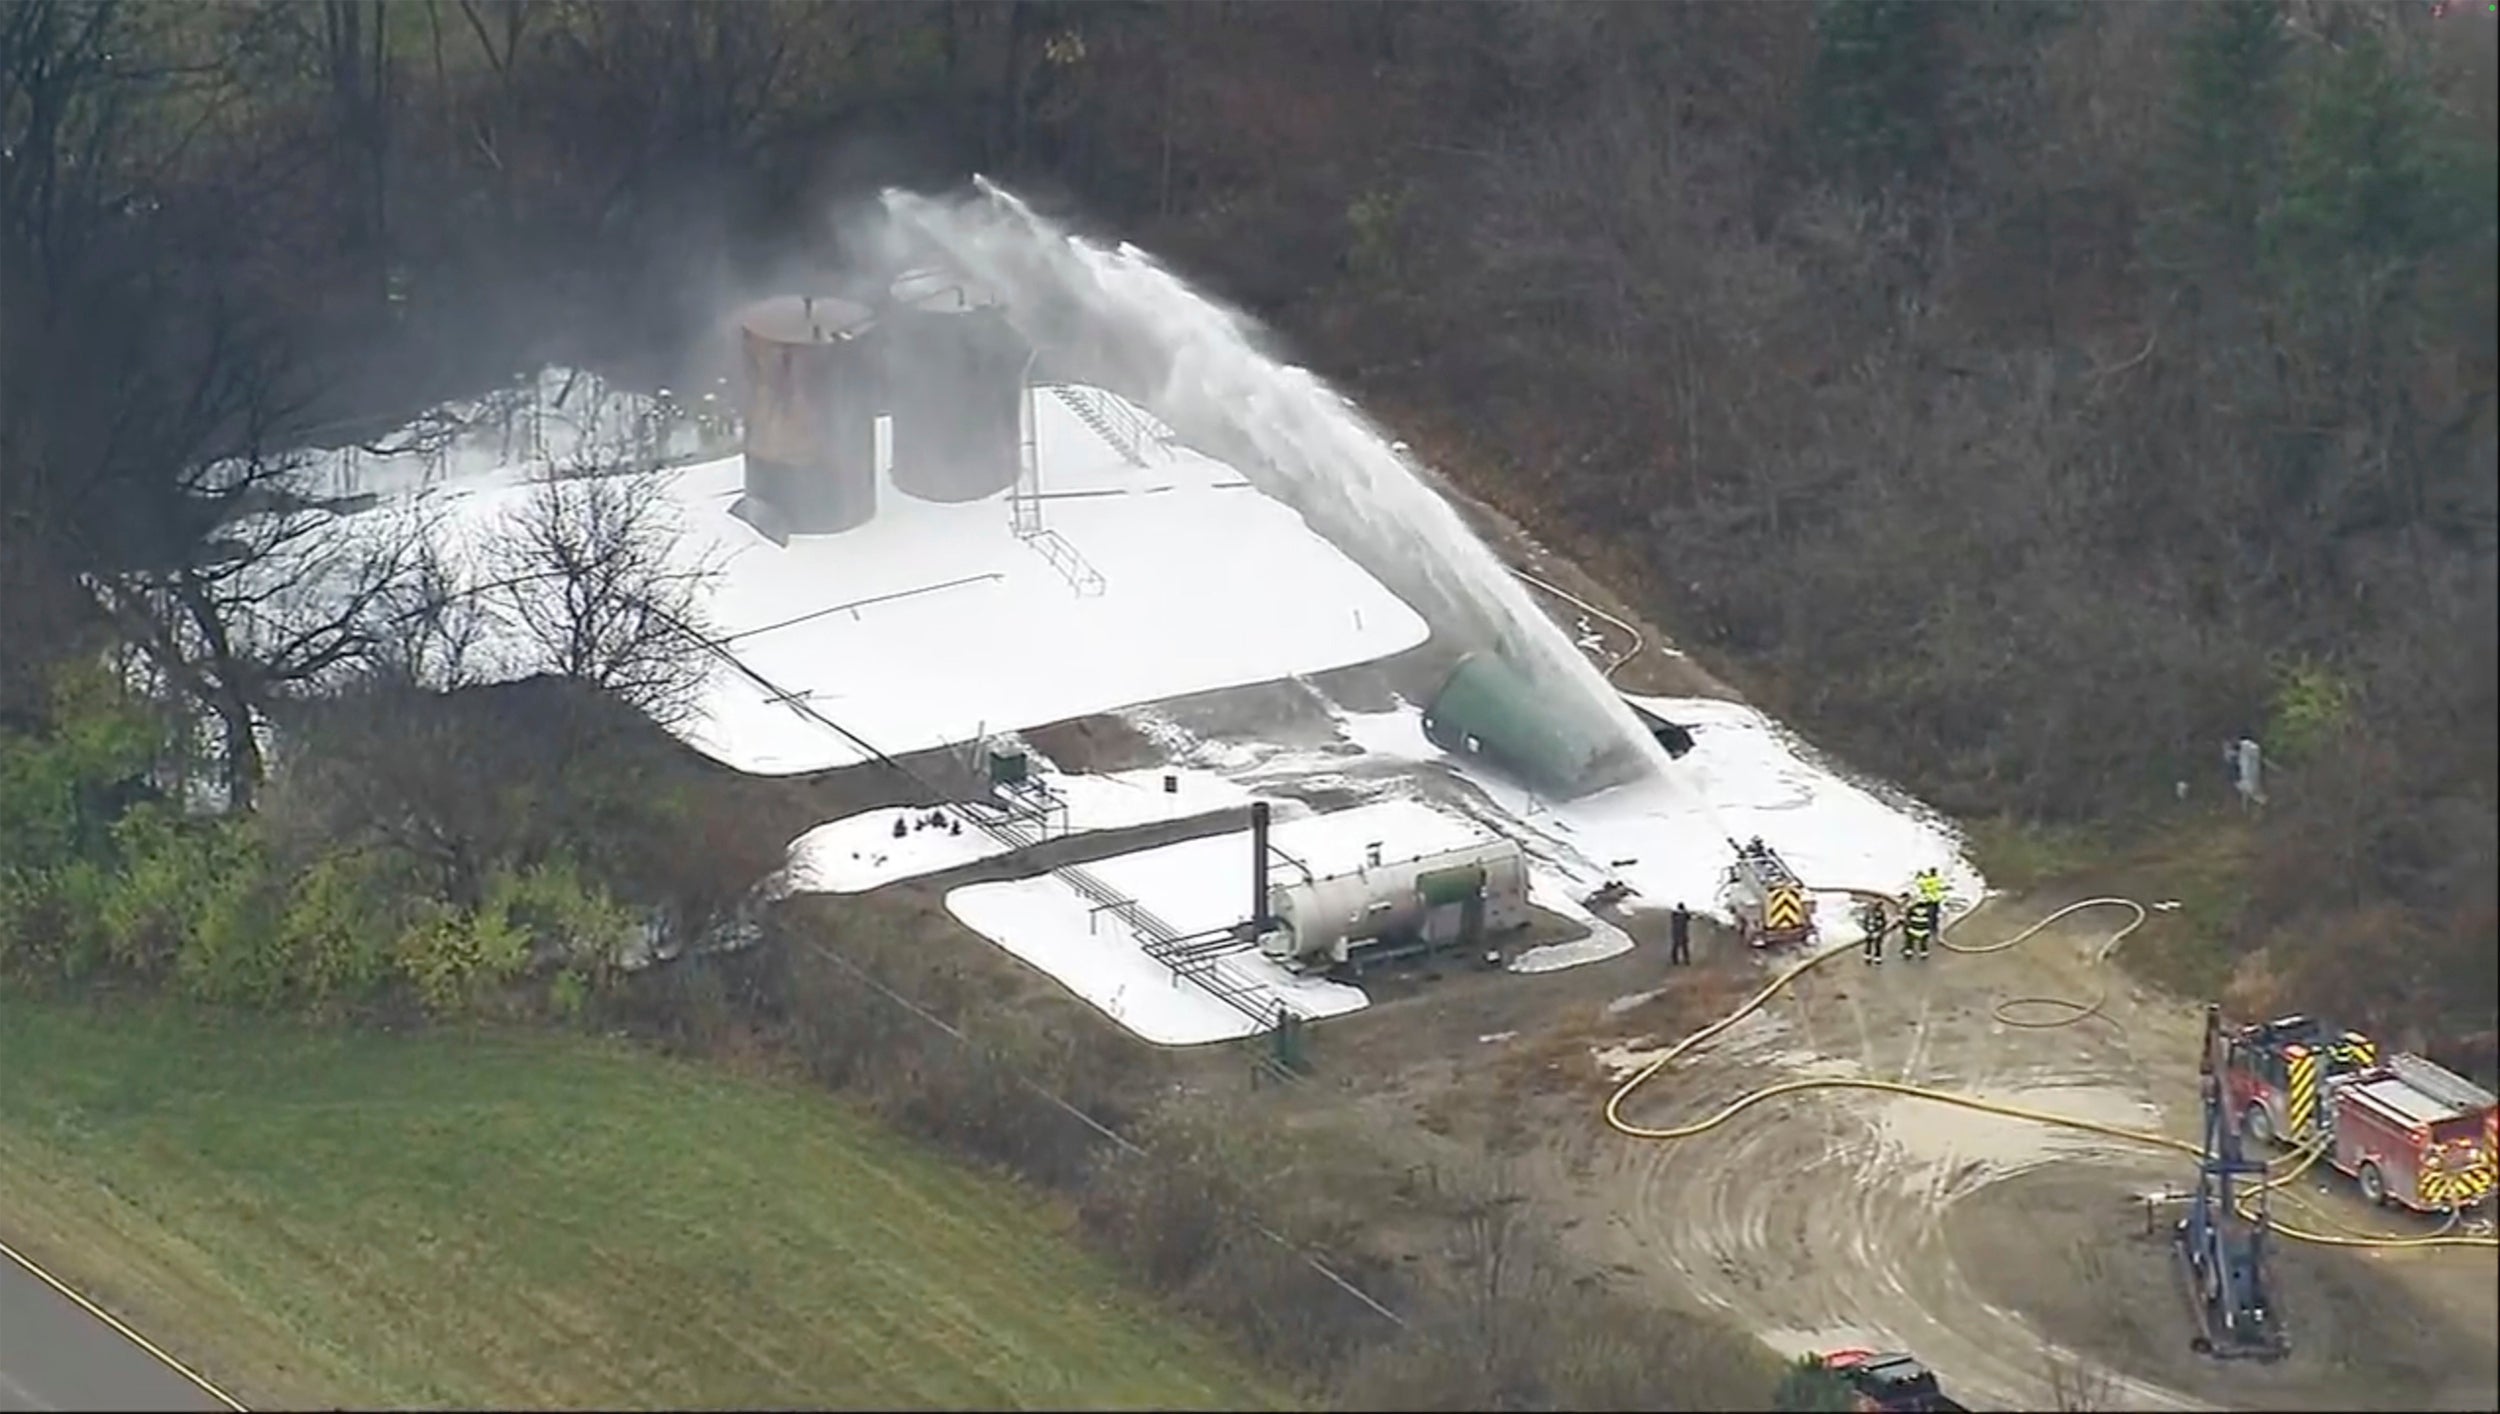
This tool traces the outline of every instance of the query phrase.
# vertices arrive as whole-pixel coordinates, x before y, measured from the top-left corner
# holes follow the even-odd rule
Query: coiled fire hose
[[[2171,1136],[1903,1082],[1856,1078],[1813,1078],[1782,1082],[1750,1092],[1700,1120],[1663,1127],[1633,1123],[1622,1115],[1628,1098],[1684,1055],[1708,1042],[1767,1004],[1808,972],[1860,946],[1852,941],[1828,947],[1792,965],[1725,1016],[1678,1041],[1620,1083],[1603,1106],[1606,1125],[1628,1138],[1658,1141],[1685,1140],[1716,1129],[1752,1107],[1780,1097],[1812,1091],[1843,1089],[1898,1095],[2202,1157],[2201,1146]],[[2387,1249],[2445,1247],[2500,1249],[2500,1237],[2454,1233],[2456,1213],[2439,1233],[2418,1235],[2330,1233],[2301,1228],[2269,1214],[2262,1218],[2248,1206],[2255,1192],[2240,1199],[2240,1215],[2290,1239],[2324,1246]],[[1949,951],[1975,956],[2011,949],[2069,915],[2094,907],[2122,907],[2132,915],[2094,952],[2095,963],[2105,963],[2120,943],[2146,921],[2147,911],[2133,899],[2098,897],[2067,904],[2006,940],[1978,946],[1943,943]],[[2073,1024],[2100,1012],[2110,993],[2105,976],[2101,997],[2088,1005],[2059,998],[2013,998],[1997,1004],[1998,1020],[2034,1028]],[[2281,1189],[2295,1180],[2321,1157],[2322,1148],[2313,1146],[2269,1162],[2287,1168],[2256,1185],[2257,1192]],[[2058,1006],[2073,1013],[2050,1021],[2009,1021],[2006,1007]],[[1857,897],[1881,897],[1864,891],[1844,890]]]

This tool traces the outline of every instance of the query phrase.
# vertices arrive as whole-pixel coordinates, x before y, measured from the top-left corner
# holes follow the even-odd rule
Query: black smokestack
[[[1270,805],[1264,801],[1254,801],[1250,808],[1253,855],[1253,880],[1254,898],[1250,918],[1254,937],[1265,933],[1269,927],[1268,907],[1269,885],[1269,847]]]

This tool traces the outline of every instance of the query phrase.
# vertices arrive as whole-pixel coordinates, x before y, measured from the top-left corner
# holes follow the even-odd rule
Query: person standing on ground
[[[1931,867],[1920,871],[1916,877],[1916,888],[1920,900],[1941,906],[1946,890],[1940,871]]]
[[[1947,892],[1940,870],[1931,867],[1921,871],[1918,877],[1917,897],[1910,909],[1913,922],[1905,922],[1904,957],[1915,960],[1927,960],[1932,945],[1941,930],[1943,908]]]
[[[1684,903],[1679,901],[1670,914],[1670,965],[1687,965],[1690,961],[1690,912]]]
[[[1908,901],[1904,911],[1902,952],[1905,960],[1926,960],[1940,921],[1941,905],[1933,899],[1921,896]]]
[[[2236,745],[2234,763],[2234,783],[2243,811],[2251,811],[2263,806],[2266,802],[2263,780],[2262,751],[2258,741],[2244,736]]]
[[[1878,966],[1882,959],[1883,938],[1887,930],[1886,916],[1882,903],[1871,897],[1860,902],[1858,919],[1862,934],[1862,962]]]

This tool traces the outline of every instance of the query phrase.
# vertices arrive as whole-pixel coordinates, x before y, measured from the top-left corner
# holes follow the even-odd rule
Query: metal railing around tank
[[[1169,428],[1124,400],[1084,384],[1050,384],[1048,389],[1082,422],[1134,466],[1146,466],[1150,453],[1157,458],[1167,453],[1173,434]]]
[[[428,488],[449,479],[456,457],[491,466],[543,464],[551,474],[623,474],[664,469],[733,455],[743,443],[743,423],[717,391],[687,400],[666,389],[652,395],[632,394],[597,383],[589,400],[577,404],[572,395],[584,376],[576,373],[550,398],[539,380],[492,390],[476,399],[464,415],[438,408],[378,437],[366,436],[370,423],[340,422],[308,428],[303,435],[313,447],[329,446],[326,483],[313,488],[319,493],[341,498],[368,491]]]
[[[1104,576],[1069,543],[1054,530],[1038,526],[1019,537],[1037,552],[1068,582],[1078,598],[1100,597],[1108,586]]]

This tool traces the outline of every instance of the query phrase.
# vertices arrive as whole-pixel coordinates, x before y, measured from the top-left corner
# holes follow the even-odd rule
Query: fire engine
[[[1741,942],[1757,949],[1807,942],[1816,936],[1814,900],[1803,883],[1778,855],[1758,837],[1745,844],[1729,841],[1736,858],[1724,874],[1721,895],[1734,916]]]
[[[2445,1213],[2487,1202],[2500,1175],[2500,1102],[2492,1093],[2424,1058],[2403,1053],[2380,1058],[2375,1043],[2357,1032],[2337,1030],[2303,1014],[2235,1028],[2229,1037],[2228,1078],[2231,1103],[2245,1135],[2254,1142],[2301,1147],[2320,1146],[2322,1160],[2356,1180],[2364,1197],[2375,1205],[2394,1203],[2423,1213]]]

